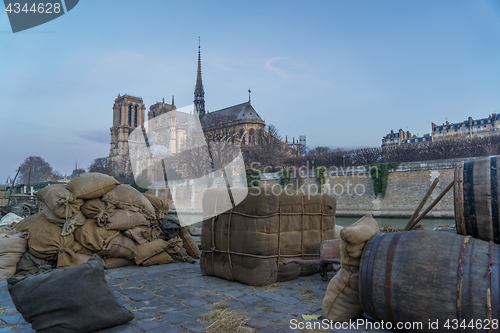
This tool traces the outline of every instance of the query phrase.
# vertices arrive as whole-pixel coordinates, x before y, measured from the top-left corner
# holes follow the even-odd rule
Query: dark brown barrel
[[[473,161],[459,163],[455,170],[454,199],[455,214],[457,233],[464,235],[471,235],[472,237],[494,242],[500,244],[499,198],[500,180],[497,170],[497,155],[492,157],[484,158]]]
[[[494,327],[490,332],[500,332],[500,296],[499,279],[500,245],[475,239],[471,237],[448,233],[429,231],[409,231],[381,234],[372,238],[365,246],[361,260],[359,287],[361,304],[365,313],[376,320],[393,323],[395,329],[397,323],[422,323],[422,327],[415,329],[400,327],[400,331],[415,332],[459,332],[461,327],[453,328],[453,319],[461,323],[463,319],[468,323],[479,320],[484,324],[485,320],[496,320],[499,325]],[[479,329],[467,327],[463,332],[489,332],[483,328]],[[437,329],[428,325],[439,321]],[[451,327],[445,328],[447,320]]]

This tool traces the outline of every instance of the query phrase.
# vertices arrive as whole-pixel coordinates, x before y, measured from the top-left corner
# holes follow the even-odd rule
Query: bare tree
[[[112,173],[111,163],[110,163],[108,158],[106,157],[102,157],[100,158],[96,158],[91,164],[88,169],[89,172],[94,172],[101,173],[109,175],[113,174]]]
[[[42,182],[47,181],[51,179],[53,174],[53,170],[49,163],[46,162],[43,158],[36,156],[31,156],[26,158],[20,166],[20,179],[22,183],[28,183],[29,180],[32,183]],[[30,173],[30,168],[31,170],[31,176]]]

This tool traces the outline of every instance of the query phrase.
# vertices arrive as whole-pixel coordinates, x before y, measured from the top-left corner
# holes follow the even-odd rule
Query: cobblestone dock
[[[292,281],[276,283],[265,287],[255,287],[214,277],[202,276],[198,260],[196,264],[178,263],[149,267],[131,266],[105,271],[107,282],[116,295],[118,301],[134,313],[135,319],[128,324],[98,331],[102,333],[179,332],[203,332],[209,324],[200,322],[198,319],[212,310],[212,304],[219,302],[227,302],[231,309],[242,311],[251,319],[245,324],[257,333],[280,332],[301,332],[301,329],[292,329],[290,323],[292,319],[303,322],[302,314],[321,314],[322,301],[328,282],[322,281],[319,274],[303,277]],[[0,333],[34,332],[17,311],[13,304],[7,289],[6,280],[0,282]],[[391,332],[386,330],[367,330],[362,327],[356,329],[330,330],[336,332]]]

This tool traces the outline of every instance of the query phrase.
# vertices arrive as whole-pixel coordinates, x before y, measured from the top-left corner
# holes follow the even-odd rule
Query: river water
[[[405,227],[409,219],[410,218],[402,218],[380,217],[375,217],[375,219],[378,223],[380,227],[390,226],[397,229],[401,229]],[[431,229],[439,226],[446,225],[452,225],[456,224],[454,218],[424,218],[420,223],[426,229]],[[183,222],[190,224],[196,224],[196,226],[201,226],[202,215],[198,214],[194,214],[184,215],[183,213],[182,218]],[[336,217],[336,224],[343,226],[350,226],[360,218],[358,217]]]

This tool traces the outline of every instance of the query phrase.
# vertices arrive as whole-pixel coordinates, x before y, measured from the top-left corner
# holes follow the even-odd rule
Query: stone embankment
[[[430,199],[424,208],[434,200],[454,178],[454,170],[457,163],[464,160],[473,160],[472,157],[467,159],[453,159],[419,162],[413,162],[401,163],[397,169],[389,174],[388,183],[385,197],[374,196],[373,180],[364,166],[351,166],[344,168],[331,169],[326,172],[323,192],[332,194],[337,197],[337,216],[361,216],[367,213],[382,217],[410,217],[426,193],[435,178],[439,178],[439,182]],[[196,214],[202,214],[201,205],[202,195],[208,184],[213,187],[224,187],[223,182],[218,180],[210,181],[203,179],[185,181],[176,181],[170,186],[174,199],[174,205],[179,210]],[[317,190],[318,186],[314,172],[314,168],[307,166],[297,170],[297,174],[301,171],[302,177],[292,177],[289,190],[303,189],[313,192]],[[428,217],[454,217],[454,211],[453,188],[443,198],[429,213]],[[277,173],[265,173],[261,175],[260,186],[272,187],[277,193],[282,190],[279,184],[279,177]],[[239,179],[235,177],[233,186],[243,186]],[[162,191],[160,185],[152,192]]]

